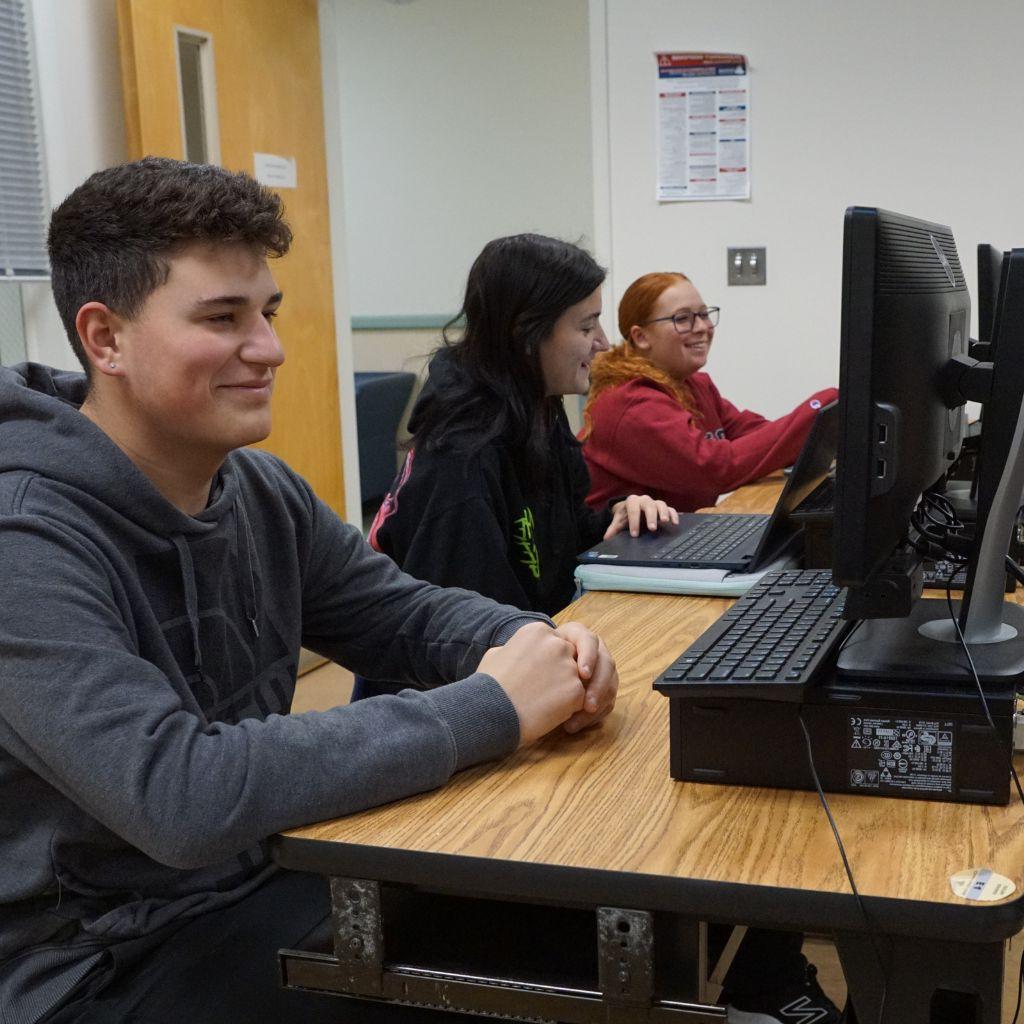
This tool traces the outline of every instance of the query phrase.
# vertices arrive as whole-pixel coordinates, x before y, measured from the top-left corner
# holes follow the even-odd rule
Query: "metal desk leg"
[[[330,884],[332,909],[334,954],[338,964],[340,981],[352,994],[380,998],[383,994],[383,936],[380,887],[379,882],[331,877]]]
[[[599,971],[599,985],[606,1005],[608,1024],[626,1024],[630,1022],[648,1020],[654,992],[654,966],[653,961],[654,931],[652,914],[646,912],[600,907],[597,911]]]
[[[1004,950],[1002,942],[988,944],[939,942],[895,936],[875,935],[874,944],[866,934],[847,934],[836,935],[836,943],[858,1024],[877,1024],[882,1003],[884,967],[884,1024],[1000,1024]]]

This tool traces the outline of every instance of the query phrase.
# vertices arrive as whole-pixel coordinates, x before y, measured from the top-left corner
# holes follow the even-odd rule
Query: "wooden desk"
[[[668,701],[650,689],[653,677],[728,606],[726,599],[590,592],[558,617],[581,620],[604,637],[618,664],[622,684],[616,710],[601,727],[576,736],[554,735],[500,763],[468,769],[442,789],[377,809],[285,833],[275,843],[275,856],[285,867],[513,900],[670,912],[715,920],[833,934],[861,1022],[875,1022],[881,1000],[878,957],[886,964],[885,1022],[927,1022],[932,990],[939,984],[982,994],[981,1022],[999,1024],[1003,940],[1024,928],[1024,810],[1015,798],[1006,808],[845,795],[828,798],[876,937],[868,936],[823,810],[815,793],[679,783],[669,777]],[[970,903],[953,895],[948,879],[957,871],[986,866],[1012,879],[1018,891],[1000,904]],[[777,491],[776,483],[743,489],[727,503],[731,509],[763,508]]]

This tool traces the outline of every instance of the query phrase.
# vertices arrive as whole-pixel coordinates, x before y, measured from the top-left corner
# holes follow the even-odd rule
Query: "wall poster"
[[[659,202],[698,200],[750,199],[749,132],[749,77],[746,59],[744,55],[694,52],[658,52],[656,91],[657,113],[657,198]]]

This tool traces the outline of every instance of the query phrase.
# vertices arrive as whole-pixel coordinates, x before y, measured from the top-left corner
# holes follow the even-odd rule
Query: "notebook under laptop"
[[[738,572],[755,572],[778,557],[801,535],[802,525],[789,515],[828,475],[836,454],[838,418],[838,403],[834,402],[819,410],[801,451],[771,514],[681,513],[679,525],[662,526],[656,533],[644,533],[635,538],[624,531],[579,555],[580,563],[673,568],[714,569]]]

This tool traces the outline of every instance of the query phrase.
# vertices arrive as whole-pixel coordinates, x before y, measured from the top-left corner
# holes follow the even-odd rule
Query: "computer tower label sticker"
[[[1016,887],[1011,880],[986,868],[981,869],[971,869],[959,872],[950,877],[951,887],[955,895],[969,900],[988,902],[999,900],[1012,894]]]
[[[955,725],[952,721],[911,717],[889,717],[850,715],[848,719],[848,745],[847,758],[850,789],[889,795],[917,793],[924,795],[951,794],[953,790],[953,776]]]

